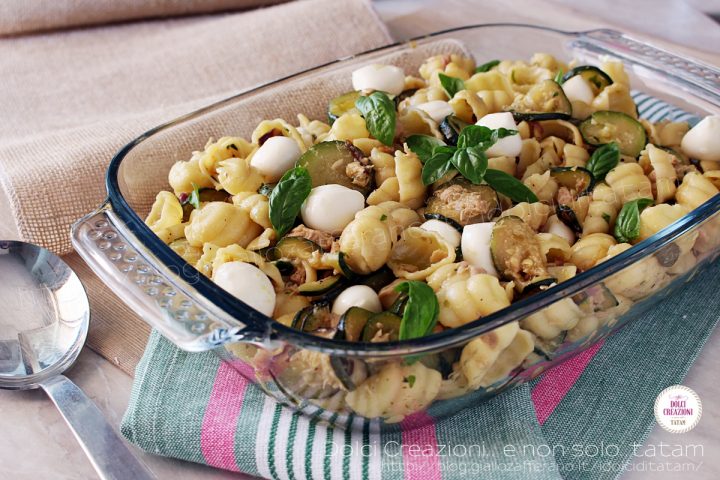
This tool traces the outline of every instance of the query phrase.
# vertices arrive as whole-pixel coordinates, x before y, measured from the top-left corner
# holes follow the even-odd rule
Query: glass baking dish
[[[563,317],[568,307],[580,315],[577,325],[547,348],[535,349],[518,368],[506,369],[497,364],[491,383],[474,390],[447,377],[431,402],[408,397],[405,389],[394,392],[414,406],[405,409],[375,410],[383,425],[390,425],[419,410],[441,417],[531,379],[611,334],[670,293],[717,257],[720,251],[720,195],[640,244],[557,286],[520,301],[503,310],[460,327],[419,339],[375,344],[353,344],[314,336],[279,324],[229,295],[172,251],[143,222],[159,190],[167,189],[167,172],[174,162],[186,159],[211,136],[238,135],[246,137],[265,118],[293,118],[300,112],[311,118],[325,118],[325,102],[317,102],[312,93],[320,92],[325,100],[350,89],[350,71],[366,63],[395,63],[412,72],[429,55],[456,53],[472,54],[479,63],[495,58],[526,59],[539,51],[592,64],[607,55],[623,61],[634,88],[697,116],[720,113],[720,69],[654,47],[612,30],[569,32],[519,24],[489,24],[452,29],[338,60],[249,90],[152,129],[128,144],[112,160],[107,173],[108,199],[104,205],[75,224],[72,233],[75,248],[101,279],[149,324],[182,349],[195,352],[213,350],[271,396],[310,415],[317,415],[342,425],[360,400],[348,401],[349,391],[371,371],[406,372],[419,360],[442,371],[468,342],[491,331],[486,340],[502,335],[496,330],[540,318]],[[686,252],[671,264],[663,266],[649,288],[627,290],[622,287],[636,275],[643,275],[649,262],[656,262],[670,251]]]

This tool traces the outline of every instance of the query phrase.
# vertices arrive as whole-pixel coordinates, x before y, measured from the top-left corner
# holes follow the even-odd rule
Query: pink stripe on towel
[[[538,421],[542,426],[579,378],[587,366],[602,346],[604,342],[601,341],[583,352],[546,372],[532,390],[531,396],[535,409]]]
[[[401,422],[404,471],[406,480],[442,480],[440,460],[438,452],[436,432],[434,418],[425,412],[418,412],[407,417]]]
[[[245,391],[249,383],[241,374],[225,362],[221,362],[216,375],[213,387],[204,416],[201,432],[201,451],[208,465],[215,467],[233,471],[239,471],[236,463],[234,446],[236,428],[243,401]]]

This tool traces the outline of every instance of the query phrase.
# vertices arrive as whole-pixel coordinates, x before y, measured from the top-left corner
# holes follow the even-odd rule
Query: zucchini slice
[[[376,314],[369,318],[365,327],[363,330],[362,339],[365,342],[370,342],[380,331],[383,335],[387,335],[389,341],[394,341],[398,340],[401,321],[401,317],[391,312],[387,311]]]
[[[545,259],[536,233],[519,217],[509,215],[501,218],[494,225],[491,236],[490,245],[491,256],[494,264],[502,279],[515,282],[516,289],[521,292],[526,288],[542,279],[548,278]]]
[[[557,279],[548,274],[545,276],[539,276],[529,282],[524,288],[520,294],[520,296],[516,297],[515,300],[523,299],[534,294],[538,293],[543,290],[543,287],[549,287],[554,284],[557,283]]]
[[[266,196],[269,197],[276,184],[262,184],[258,189],[257,191],[258,193]]]
[[[515,121],[534,121],[558,119],[569,119],[572,115],[572,105],[559,84],[553,80],[549,79],[533,86],[524,96],[520,97],[511,105],[509,109],[513,114]]]
[[[439,371],[444,379],[447,379],[453,371],[452,365],[459,360],[460,349],[447,349],[440,352],[425,355],[419,360],[422,364],[429,368]]]
[[[291,325],[295,329],[310,333],[313,333],[319,330],[332,328],[332,324],[333,316],[330,310],[330,306],[328,302],[321,302],[306,307],[297,312]]]
[[[555,337],[548,340],[537,337],[535,339],[535,343],[534,352],[548,360],[552,360],[557,355],[557,351],[565,341],[567,332],[563,332]]]
[[[597,111],[579,125],[579,129],[586,143],[595,146],[599,146],[613,142],[617,143],[622,154],[634,157],[638,157],[647,144],[647,138],[645,130],[639,122],[628,115],[620,112],[610,111]]]
[[[348,391],[353,391],[368,377],[368,365],[362,360],[336,356],[330,356],[330,364],[336,377]]]
[[[338,252],[338,266],[341,273],[347,278],[351,280],[358,279],[359,275],[351,269],[346,260],[346,254],[343,252]]]
[[[287,259],[308,260],[314,251],[322,251],[322,248],[318,245],[310,240],[300,237],[283,237],[271,251],[274,260]]]
[[[346,173],[346,166],[364,157],[363,153],[349,142],[341,141],[329,141],[316,144],[306,151],[296,162],[296,166],[306,167],[311,176],[313,187],[329,184],[338,184],[359,191],[365,195],[369,194],[374,186],[372,181],[364,186],[356,185]]]
[[[620,305],[614,294],[602,283],[591,286],[584,290],[572,296],[572,300],[586,313],[591,313],[607,311]]]
[[[661,266],[668,268],[673,266],[676,262],[680,255],[680,249],[676,243],[671,243],[666,245],[659,250],[654,254],[657,260]]]
[[[453,115],[449,115],[439,124],[439,129],[442,134],[445,141],[448,145],[456,146],[460,133],[465,127],[469,125],[468,123]]]
[[[556,214],[559,220],[563,222],[567,226],[576,234],[582,234],[583,228],[576,215],[574,211],[570,206],[562,204],[558,204],[556,208]]]
[[[390,307],[389,310],[390,312],[402,317],[404,310],[409,298],[407,294],[403,293],[400,293],[397,298]]]
[[[573,167],[554,167],[550,168],[550,174],[560,186],[563,186],[574,192],[578,196],[588,195],[593,189],[595,185],[595,179],[593,175],[590,171],[582,167],[577,166]]]
[[[356,108],[355,105],[355,101],[360,97],[360,92],[356,91],[351,91],[334,98],[330,102],[328,106],[328,122],[331,126],[338,117]]]
[[[457,230],[461,232],[463,227],[459,223],[452,219],[440,214],[436,213],[424,213],[423,215],[426,220],[438,220],[448,224]]]
[[[284,260],[279,260],[272,262],[277,268],[281,275],[285,276],[290,275],[295,271],[295,267],[291,262]]]
[[[428,219],[438,219],[451,224],[456,228],[471,224],[489,221],[500,213],[500,204],[497,193],[490,185],[475,185],[465,178],[459,177],[441,185],[428,200],[424,215]]]
[[[393,98],[393,101],[395,105],[395,109],[397,110],[400,105],[401,102],[406,99],[413,96],[418,90],[417,88],[412,88],[414,89],[407,89],[403,91],[398,95]]]
[[[312,282],[304,283],[298,287],[298,294],[306,296],[320,296],[325,295],[341,286],[344,282],[342,276],[338,275],[334,275]]]
[[[602,90],[613,83],[613,81],[609,75],[600,69],[596,67],[588,65],[582,65],[572,69],[563,76],[563,82],[568,80],[574,76],[579,75],[589,83],[594,95],[596,95]]]
[[[391,269],[386,266],[384,266],[379,270],[359,279],[359,283],[371,287],[375,292],[379,292],[384,287],[393,282],[396,278]]]
[[[353,342],[361,341],[364,329],[368,321],[375,313],[360,307],[350,307],[340,318],[335,336],[335,339]]]

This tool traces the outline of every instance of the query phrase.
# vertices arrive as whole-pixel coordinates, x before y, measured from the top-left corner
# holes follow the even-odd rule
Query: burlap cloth
[[[276,78],[317,64],[388,43],[391,37],[367,0],[304,0],[248,12],[136,23],[11,37],[0,40],[0,186],[0,202],[8,202],[20,238],[59,252],[80,275],[90,295],[92,314],[89,346],[127,372],[132,373],[147,340],[150,329],[99,281],[79,257],[71,252],[68,229],[75,220],[97,207],[105,199],[104,173],[111,156],[128,141],[153,126],[255,84]],[[207,4],[201,1],[183,2],[152,1],[149,15],[197,11],[187,4]],[[95,18],[105,21],[138,17],[128,8]],[[213,1],[208,3],[225,7],[264,2]],[[23,30],[45,28],[41,16]],[[86,22],[72,20],[54,24],[62,27]],[[2,17],[0,31],[8,33],[8,26]],[[129,0],[114,3],[109,0],[98,3],[137,4]],[[184,5],[179,11],[169,9],[175,3]],[[41,6],[56,2],[29,2]],[[10,10],[3,4],[2,15]]]
[[[0,35],[13,35],[75,27],[126,21],[137,19],[187,15],[252,8],[279,3],[289,0],[3,0],[0,4]]]

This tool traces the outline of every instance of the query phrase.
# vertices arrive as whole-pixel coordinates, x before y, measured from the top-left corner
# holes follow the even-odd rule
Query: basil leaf
[[[484,150],[488,149],[500,139],[517,134],[516,130],[501,128],[494,130],[487,127],[476,125],[469,125],[463,129],[458,138],[457,144],[458,148],[463,148],[479,146]]]
[[[193,190],[188,197],[185,203],[192,205],[196,209],[200,209],[200,198],[199,187],[195,183],[191,183]]]
[[[618,144],[614,142],[602,146],[595,150],[587,164],[586,168],[592,173],[594,178],[598,181],[603,180],[608,172],[617,166],[620,160],[620,150]]]
[[[465,89],[465,85],[463,80],[455,77],[451,77],[442,73],[437,73],[442,87],[451,100],[455,95],[458,92]]]
[[[396,292],[408,294],[408,299],[404,309],[399,331],[399,339],[404,340],[414,338],[422,337],[430,333],[436,324],[439,311],[439,303],[435,294],[431,287],[425,283],[420,281],[407,281],[398,285],[395,289]]]
[[[483,177],[488,167],[488,160],[482,148],[476,146],[464,149],[458,149],[451,158],[451,162],[455,166],[462,176],[468,179],[474,184],[479,184],[483,181]]]
[[[500,64],[500,60],[492,60],[490,61],[485,63],[479,66],[475,69],[475,73],[482,73],[487,72],[496,66]]]
[[[394,140],[396,124],[396,112],[394,103],[385,92],[376,91],[367,96],[361,96],[356,100],[355,105],[365,119],[368,131],[378,140],[386,145],[391,146]]]
[[[624,204],[616,220],[614,231],[614,235],[619,242],[624,243],[634,240],[640,235],[640,214],[642,210],[653,203],[653,200],[648,198],[640,198],[630,201]]]
[[[269,197],[269,216],[271,223],[276,231],[278,237],[282,237],[285,233],[291,229],[300,210],[302,204],[308,197],[312,188],[312,179],[307,169],[303,167],[295,167],[284,174],[278,183],[273,189]]]
[[[440,179],[442,177],[452,168],[452,164],[450,160],[453,154],[447,152],[441,151],[433,154],[430,159],[424,163],[421,175],[422,181],[424,185],[429,185]]]
[[[515,202],[527,202],[529,203],[538,202],[538,198],[529,188],[513,176],[499,170],[491,169],[487,169],[484,176],[484,180],[494,189],[499,193],[505,195]]]
[[[457,144],[458,148],[466,148],[489,142],[492,137],[492,129],[483,126],[475,125],[469,125],[462,130],[458,138]]]
[[[429,160],[433,154],[433,148],[446,145],[441,140],[427,135],[413,134],[406,139],[406,142],[411,151],[415,153],[423,163]]]
[[[563,68],[559,69],[554,78],[554,80],[558,85],[562,86],[563,82],[564,84],[563,75]]]

